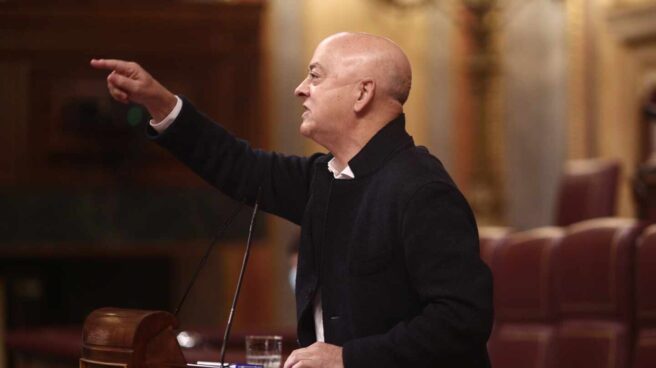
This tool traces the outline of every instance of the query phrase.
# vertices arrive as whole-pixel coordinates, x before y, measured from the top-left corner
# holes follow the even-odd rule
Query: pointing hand
[[[176,97],[167,89],[162,85],[137,63],[110,59],[92,59],[90,63],[92,67],[99,69],[111,70],[112,71],[107,78],[107,84],[109,92],[114,99],[123,103],[133,102],[143,105],[149,112],[155,121],[160,121],[166,117],[173,109],[177,101]]]

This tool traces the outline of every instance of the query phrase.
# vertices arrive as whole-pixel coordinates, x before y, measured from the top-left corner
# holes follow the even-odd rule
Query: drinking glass
[[[269,336],[246,336],[246,359],[248,364],[256,364],[261,365],[265,368],[278,368],[281,366],[282,348],[282,337],[273,335]]]

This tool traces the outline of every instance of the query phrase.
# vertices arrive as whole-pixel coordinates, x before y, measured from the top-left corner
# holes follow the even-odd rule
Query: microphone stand
[[[261,191],[261,186],[258,190],[251,218],[245,252],[244,253],[242,264],[235,293],[233,299],[229,316],[223,340],[222,344],[220,362],[220,367],[224,368],[224,362],[227,342],[229,338],[237,303],[240,293],[241,288],[251,249],[252,238],[256,215],[258,211]]]
[[[196,268],[191,280],[188,285],[184,294],[175,310],[174,314],[176,319],[180,311],[200,272],[203,268],[206,263],[213,248],[216,243],[224,234],[227,229],[234,220],[244,206],[245,200],[242,200],[238,206],[234,210],[229,217],[226,218],[224,222],[215,235],[212,241],[206,249],[205,253]]]

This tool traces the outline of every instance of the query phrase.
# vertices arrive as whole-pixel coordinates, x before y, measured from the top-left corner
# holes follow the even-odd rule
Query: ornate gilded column
[[[501,154],[502,126],[499,112],[500,108],[499,57],[497,50],[497,41],[499,34],[497,15],[500,3],[496,0],[378,0],[404,9],[432,6],[432,11],[440,11],[449,6],[457,6],[461,11],[462,19],[451,19],[458,32],[462,32],[465,42],[469,44],[468,53],[465,57],[466,67],[466,105],[471,111],[465,119],[472,124],[471,136],[467,138],[473,150],[472,159],[461,161],[459,165],[464,165],[464,180],[461,184],[475,212],[480,226],[504,223],[504,204],[502,185]]]
[[[497,46],[498,28],[496,12],[498,5],[497,0],[463,0],[462,3],[469,16],[463,30],[472,44],[471,51],[468,62],[469,80],[472,96],[471,106],[475,111],[473,115],[474,131],[474,154],[472,166],[470,188],[468,195],[471,205],[476,213],[479,224],[484,225],[500,224],[504,221],[503,198],[501,183],[500,153],[495,142],[500,139],[498,110],[499,88],[498,72],[499,68]]]

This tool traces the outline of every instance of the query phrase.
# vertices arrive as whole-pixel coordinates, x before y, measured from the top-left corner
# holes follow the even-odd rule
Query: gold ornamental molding
[[[614,34],[622,41],[626,43],[637,43],[647,41],[651,39],[656,39],[656,22],[653,21],[656,19],[656,3],[651,4],[644,4],[632,6],[625,6],[609,9],[607,15],[609,27]]]

